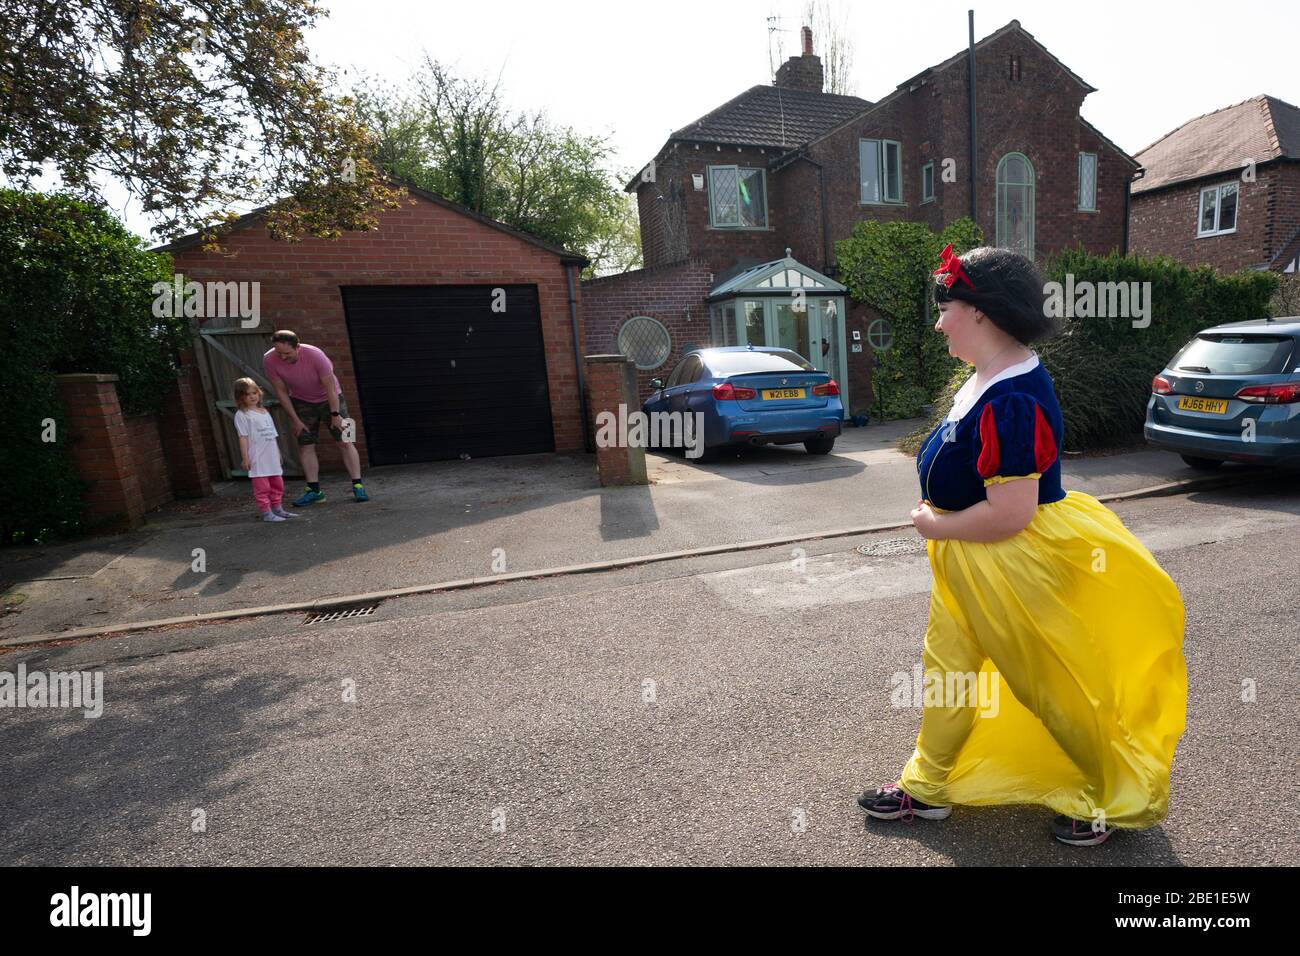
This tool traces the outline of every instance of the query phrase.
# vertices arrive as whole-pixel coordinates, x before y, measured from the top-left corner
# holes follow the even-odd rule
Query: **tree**
[[[837,5],[830,0],[806,0],[804,20],[813,33],[815,50],[819,50],[824,72],[824,92],[851,96],[855,91],[856,83],[853,77],[853,70],[855,47],[850,19],[850,7]]]
[[[53,376],[60,372],[109,372],[119,374],[118,392],[126,413],[156,411],[176,379],[175,354],[190,341],[185,318],[155,315],[155,283],[171,283],[171,257],[145,250],[142,242],[100,205],[85,203],[67,195],[0,189],[0,409],[0,445],[5,451],[7,493],[0,508],[0,539],[4,544],[31,542],[78,531],[82,515],[81,489],[70,459],[65,416]]]
[[[504,105],[499,84],[459,77],[428,58],[404,89],[364,81],[355,93],[359,114],[375,138],[375,161],[391,175],[438,194],[557,246],[585,254],[591,261],[589,275],[635,267],[640,261],[636,209],[608,168],[612,150],[603,139],[551,124],[543,113],[513,113]]]
[[[234,219],[238,207],[269,205],[268,224],[274,235],[290,239],[305,235],[335,237],[343,230],[374,228],[377,211],[397,203],[398,192],[386,184],[371,161],[372,145],[349,100],[329,94],[334,76],[311,62],[303,34],[325,13],[309,0],[0,0],[0,170],[11,183],[27,187],[47,172],[56,173],[64,189],[97,200],[105,176],[118,179],[156,222],[153,232],[161,236]]]

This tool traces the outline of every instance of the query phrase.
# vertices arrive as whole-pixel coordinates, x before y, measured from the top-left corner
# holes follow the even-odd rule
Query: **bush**
[[[873,379],[875,418],[890,419],[915,417],[948,380],[957,362],[948,353],[943,338],[932,331],[937,315],[927,305],[931,292],[932,271],[944,246],[951,241],[958,254],[983,243],[982,232],[970,219],[958,219],[938,235],[922,223],[859,221],[850,238],[835,243],[842,280],[855,300],[866,303],[889,323],[893,338],[890,349],[876,353]]]
[[[5,449],[7,485],[0,520],[0,541],[7,544],[40,541],[81,531],[83,515],[82,489],[68,453],[66,422],[53,375],[72,372],[116,373],[124,412],[137,413],[157,410],[176,373],[175,355],[188,336],[184,318],[154,318],[152,285],[172,280],[170,257],[150,252],[105,209],[70,197],[0,189],[0,409],[0,441]],[[42,441],[46,419],[54,419],[56,442]]]
[[[1275,273],[1253,271],[1224,275],[1207,266],[1187,267],[1167,257],[1146,258],[1114,254],[1099,256],[1071,249],[1049,259],[1044,268],[1045,279],[1065,285],[1067,275],[1073,275],[1075,282],[1150,282],[1150,323],[1144,328],[1133,328],[1133,318],[1066,318],[1061,334],[1037,347],[1044,365],[1052,377],[1065,421],[1065,447],[1072,450],[1092,450],[1126,443],[1141,434],[1152,379],[1196,332],[1216,324],[1265,318],[1279,281]],[[974,369],[967,365],[957,370],[937,398],[929,424],[901,441],[899,448],[913,453],[924,435],[948,414],[956,389]]]

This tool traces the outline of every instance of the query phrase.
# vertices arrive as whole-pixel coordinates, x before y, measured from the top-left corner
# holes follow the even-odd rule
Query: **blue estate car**
[[[840,433],[844,413],[839,387],[827,372],[819,371],[806,359],[790,349],[750,346],[699,349],[686,354],[666,380],[654,379],[650,384],[656,389],[643,404],[644,413],[666,412],[703,413],[705,455],[723,448],[743,445],[803,443],[810,454],[828,455]]]
[[[1179,453],[1187,464],[1205,471],[1219,467],[1225,460],[1300,466],[1300,316],[1225,324],[1199,332],[1153,380],[1143,435],[1152,446]]]

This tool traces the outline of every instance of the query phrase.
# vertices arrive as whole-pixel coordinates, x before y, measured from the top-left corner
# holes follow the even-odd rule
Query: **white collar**
[[[983,394],[993,385],[1003,380],[1027,373],[1037,367],[1040,363],[1036,353],[1032,353],[1030,358],[1004,369],[983,385],[977,394],[974,390],[975,374],[971,375],[961,387],[954,399],[953,407],[944,421],[959,421],[978,401]]]

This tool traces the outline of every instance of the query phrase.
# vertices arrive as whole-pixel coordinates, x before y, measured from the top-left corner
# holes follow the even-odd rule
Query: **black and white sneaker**
[[[916,818],[931,820],[945,820],[952,812],[951,806],[936,806],[927,804],[913,798],[896,784],[863,793],[858,800],[859,805],[873,818],[885,820],[903,820],[910,823]]]
[[[1074,846],[1090,846],[1099,845],[1107,840],[1113,831],[1100,823],[1094,826],[1094,822],[1070,818],[1063,815],[1059,815],[1054,818],[1052,825],[1053,836],[1061,843]]]

